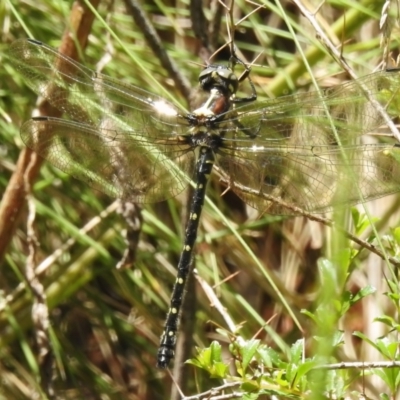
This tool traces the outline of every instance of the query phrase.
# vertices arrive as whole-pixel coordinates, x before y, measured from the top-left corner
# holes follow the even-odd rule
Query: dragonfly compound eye
[[[222,92],[227,95],[231,95],[237,92],[238,84],[238,79],[231,69],[229,67],[218,65],[210,65],[201,72],[199,76],[199,82],[202,89],[208,92],[212,89],[215,88],[219,89]]]

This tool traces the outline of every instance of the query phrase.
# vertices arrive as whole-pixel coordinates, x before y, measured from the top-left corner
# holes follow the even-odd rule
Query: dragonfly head
[[[217,89],[219,91],[224,95],[229,97],[237,92],[239,82],[238,79],[231,69],[228,67],[220,65],[209,65],[200,73],[199,78],[199,82],[201,87],[204,91],[209,92],[213,89]]]

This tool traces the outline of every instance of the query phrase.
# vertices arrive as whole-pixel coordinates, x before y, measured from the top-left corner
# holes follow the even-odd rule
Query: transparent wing
[[[400,108],[400,70],[378,72],[319,93],[298,94],[255,103],[227,112],[227,122],[221,129],[224,134],[224,146],[220,149],[218,164],[232,189],[253,207],[272,213],[283,214],[291,213],[278,204],[270,204],[265,196],[273,196],[289,204],[310,211],[325,211],[335,204],[356,203],[386,195],[400,190],[400,150],[393,137],[385,136],[385,143],[364,144],[372,139],[360,136],[368,134],[376,134],[387,123],[378,108],[386,111],[390,121],[399,116]]]
[[[8,56],[16,68],[24,77],[29,86],[52,105],[69,117],[70,121],[51,118],[41,118],[28,121],[21,129],[21,136],[26,145],[36,151],[58,168],[98,189],[116,197],[128,197],[139,202],[157,202],[176,195],[187,186],[184,176],[179,172],[179,168],[191,176],[194,163],[194,156],[190,149],[180,138],[189,131],[188,124],[175,107],[162,98],[136,87],[92,71],[44,44],[33,40],[18,40],[9,47]]]
[[[28,121],[21,127],[21,137],[28,147],[33,149],[55,166],[70,175],[87,183],[92,187],[117,198],[128,198],[137,202],[156,202],[178,195],[188,184],[184,174],[191,176],[194,166],[194,154],[187,145],[170,145],[166,140],[162,143],[151,143],[145,138],[141,139],[135,132],[135,139],[130,138],[131,132],[127,131],[108,129],[97,130],[83,124],[50,117],[40,117]]]
[[[395,145],[371,144],[372,145],[326,146],[278,146],[255,151],[244,148],[232,150],[222,150],[217,165],[227,174],[230,187],[251,206],[272,214],[292,214],[294,213],[278,203],[270,202],[268,196],[276,198],[291,206],[298,207],[308,211],[321,212],[328,210],[331,206],[345,204],[354,204],[400,191],[400,147]]]
[[[12,43],[8,51],[8,57],[33,91],[40,95],[56,108],[66,114],[72,120],[96,127],[101,126],[104,120],[112,121],[119,127],[153,135],[161,135],[172,136],[186,130],[186,121],[181,118],[176,107],[160,97],[137,87],[96,72],[89,69],[60,53],[55,49],[40,42],[29,39],[22,39]]]
[[[246,140],[250,136],[255,138],[258,145],[281,145],[290,141],[291,145],[298,144],[331,145],[348,143],[360,136],[378,129],[385,121],[378,107],[385,111],[390,119],[398,117],[400,108],[400,68],[378,72],[365,76],[359,79],[319,92],[302,93],[263,101],[259,101],[237,108],[226,113],[225,119],[234,122],[242,128],[239,132],[237,128],[235,134]],[[226,131],[231,132],[233,128],[229,126]]]

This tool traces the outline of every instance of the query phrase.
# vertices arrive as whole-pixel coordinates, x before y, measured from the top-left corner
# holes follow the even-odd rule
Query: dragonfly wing
[[[372,145],[336,146],[279,146],[263,149],[259,147],[252,150],[247,148],[223,149],[220,153],[217,165],[223,172],[229,186],[246,202],[253,207],[271,214],[296,214],[295,206],[307,211],[319,212],[328,211],[332,205],[353,204],[387,195],[398,191],[400,186],[400,147],[395,145],[371,144]]]
[[[324,91],[292,95],[254,103],[229,111],[221,125],[224,143],[218,164],[227,176],[226,180],[232,189],[254,208],[277,214],[294,214],[285,206],[297,206],[308,211],[325,211],[335,204],[356,203],[386,195],[398,191],[400,187],[399,149],[391,137],[392,144],[366,144],[362,135],[375,134],[381,129],[388,131],[385,119],[381,111],[386,112],[390,121],[399,116],[400,104],[400,69],[378,72]],[[272,197],[287,204],[273,204]]]
[[[44,98],[53,106],[67,115],[72,120],[97,128],[102,126],[105,120],[112,120],[115,126],[123,130],[138,130],[142,132],[146,131],[149,136],[155,135],[168,137],[174,134],[180,134],[185,132],[187,128],[186,120],[181,118],[177,108],[162,98],[133,85],[128,84],[91,70],[62,54],[55,49],[38,41],[22,39],[12,43],[8,52],[8,57],[33,91]]]
[[[175,196],[187,187],[188,182],[186,175],[192,176],[194,165],[194,154],[187,144],[181,145],[163,140],[159,142],[153,140],[149,141],[146,132],[116,130],[105,127],[101,130],[76,122],[47,117],[40,117],[28,121],[21,127],[21,136],[26,145],[38,153],[55,166],[70,175],[85,182],[96,189],[117,198],[125,198],[138,202],[157,202]]]
[[[227,113],[225,120],[231,120],[241,126],[239,132],[237,128],[235,133],[243,137],[252,136],[266,145],[281,144],[289,139],[291,144],[326,145],[347,144],[364,134],[377,132],[380,127],[387,124],[380,111],[385,111],[390,119],[400,116],[400,70],[394,69],[374,73],[353,81],[319,92],[302,93],[254,103],[237,108]]]

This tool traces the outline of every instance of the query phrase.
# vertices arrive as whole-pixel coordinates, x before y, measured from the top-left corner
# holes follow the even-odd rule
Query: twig
[[[0,259],[2,259],[5,251],[11,239],[23,207],[25,202],[25,187],[24,183],[25,177],[29,180],[31,187],[38,174],[43,161],[41,158],[36,158],[35,163],[29,170],[29,175],[26,175],[29,163],[32,156],[32,151],[25,147],[21,152],[14,172],[5,191],[0,207]],[[94,16],[87,8],[82,1],[76,1],[71,11],[69,29],[64,34],[60,48],[60,52],[76,60],[78,59],[78,49],[75,44],[78,43],[81,49],[85,48],[88,40],[88,36],[91,30]],[[47,102],[43,101],[37,105],[40,115],[44,115],[56,117],[61,116],[61,112],[53,108]],[[91,0],[93,6],[97,7],[100,0]]]
[[[225,390],[230,389],[241,386],[241,382],[230,382],[228,383],[224,383],[226,384],[214,388],[199,394],[193,396],[183,397],[182,400],[200,400],[203,398],[211,400],[214,400],[221,399],[221,397],[215,395]],[[228,395],[231,396],[231,397],[225,397],[225,399],[233,398],[237,398],[243,396],[243,393],[232,393]],[[236,396],[232,397],[232,395]],[[237,395],[240,394],[240,396]]]
[[[119,212],[124,218],[127,226],[126,237],[126,244],[127,246],[121,259],[116,265],[116,269],[131,268],[136,258],[136,251],[138,246],[143,220],[140,207],[132,202],[125,200],[120,203]]]
[[[237,330],[237,326],[227,312],[226,308],[223,306],[219,299],[216,295],[212,287],[202,278],[198,274],[196,270],[194,270],[195,277],[201,286],[203,290],[207,296],[211,304],[211,306],[215,308],[220,314],[222,316],[231,332],[235,332]]]
[[[400,368],[400,361],[373,361],[371,362],[343,362],[331,364],[321,365],[316,366],[312,369],[336,370],[343,369],[360,369],[383,368]]]
[[[383,57],[382,55],[383,63],[383,68],[386,68],[388,63],[389,57],[389,50],[390,38],[392,30],[392,26],[389,12],[390,10],[391,0],[386,0],[382,7],[381,16],[379,27],[382,33],[381,36],[381,40],[380,45],[383,49]]]
[[[127,9],[142,32],[145,37],[147,42],[154,53],[159,59],[162,66],[173,80],[178,89],[186,99],[190,99],[191,91],[191,85],[184,75],[180,72],[177,66],[169,56],[157,32],[154,28],[151,22],[147,17],[142,9],[141,5],[135,0],[124,0]]]
[[[49,333],[50,322],[45,289],[35,272],[36,255],[39,244],[34,228],[34,224],[36,212],[34,201],[31,195],[31,188],[29,180],[30,168],[35,166],[37,155],[33,155],[26,171],[25,179],[24,183],[28,206],[27,231],[27,240],[29,252],[26,262],[25,274],[27,283],[30,287],[33,298],[32,310],[31,313],[35,336],[40,377],[40,385],[49,398],[54,398],[55,393],[52,378],[52,370],[54,359]]]
[[[341,232],[348,238],[354,242],[374,253],[385,260],[386,258],[385,254],[374,245],[366,241],[361,239],[349,232],[344,228],[337,225],[333,221],[315,214],[314,214],[292,204],[290,204],[277,197],[264,193],[260,194],[259,191],[250,188],[236,182],[235,181],[234,187],[239,189],[242,193],[247,193],[261,197],[268,201],[281,206],[288,211],[288,214],[299,216],[303,216],[307,218],[321,223],[332,228],[338,229]],[[388,256],[387,259],[396,267],[400,266],[400,261],[395,257]],[[233,186],[231,180],[227,177],[225,177],[220,171],[221,180],[229,186]],[[214,169],[218,170],[217,165]],[[268,212],[267,208],[265,212]]]

